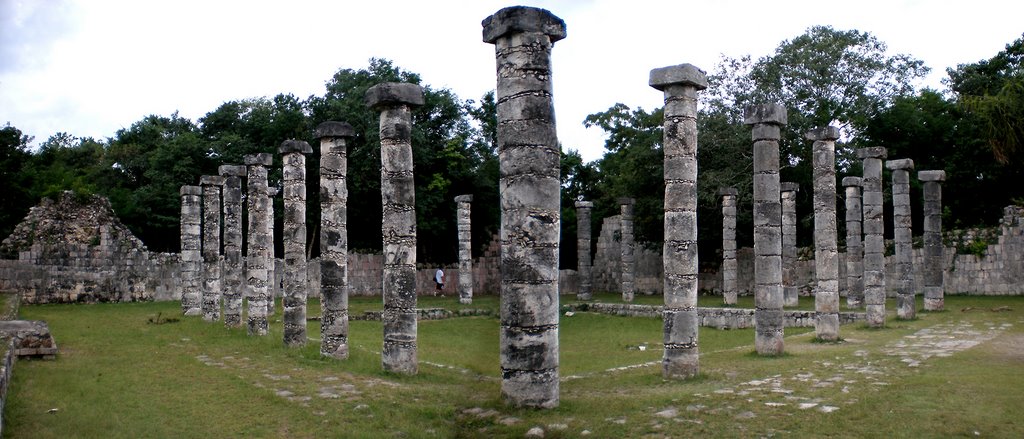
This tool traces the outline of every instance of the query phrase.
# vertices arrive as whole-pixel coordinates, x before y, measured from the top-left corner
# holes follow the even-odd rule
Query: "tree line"
[[[493,92],[475,100],[463,100],[450,91],[422,84],[419,76],[382,59],[372,59],[364,69],[340,69],[326,84],[325,93],[301,99],[289,94],[225,102],[194,122],[184,117],[149,115],[101,141],[58,132],[32,150],[32,138],[9,124],[0,129],[0,203],[0,235],[7,236],[33,205],[64,190],[107,196],[121,220],[153,250],[177,252],[181,185],[196,184],[200,175],[216,173],[220,164],[241,164],[243,155],[264,152],[275,153],[270,183],[280,186],[280,160],[275,149],[284,139],[303,139],[315,147],[307,162],[307,181],[312,189],[318,185],[319,148],[312,131],[325,120],[350,122],[357,134],[348,142],[349,244],[353,251],[380,250],[380,154],[377,114],[363,104],[364,91],[375,84],[395,80],[423,85],[426,104],[414,111],[413,140],[418,231],[417,260],[427,263],[450,263],[456,261],[455,195],[474,194],[472,216],[474,253],[478,255],[498,229],[498,165],[495,144],[497,119]],[[905,54],[888,54],[885,44],[869,33],[818,26],[779,44],[774,53],[755,59],[750,56],[724,57],[709,72],[709,88],[699,93],[698,206],[701,261],[715,267],[720,259],[721,218],[717,189],[728,185],[739,189],[737,234],[741,245],[752,244],[752,165],[750,131],[741,123],[744,106],[774,101],[787,107],[790,117],[781,142],[781,179],[800,184],[797,202],[799,245],[811,245],[813,230],[810,145],[802,135],[813,128],[832,124],[841,128],[843,137],[837,142],[837,179],[862,172],[853,150],[866,146],[886,146],[890,158],[912,158],[917,170],[944,169],[948,176],[943,188],[944,225],[947,229],[995,224],[1004,205],[1024,202],[1024,67],[1024,36],[990,58],[947,69],[946,90],[920,89],[913,85],[929,71],[923,62]],[[658,249],[663,237],[662,112],[618,104],[587,117],[583,123],[607,132],[603,158],[587,163],[571,145],[562,154],[562,267],[576,268],[575,199],[594,200],[593,231],[599,234],[602,218],[618,213],[617,197],[636,198],[635,238]],[[308,191],[309,255],[319,253],[319,204],[316,189]],[[913,182],[915,230],[921,227],[920,185]],[[276,200],[278,232],[282,205]]]

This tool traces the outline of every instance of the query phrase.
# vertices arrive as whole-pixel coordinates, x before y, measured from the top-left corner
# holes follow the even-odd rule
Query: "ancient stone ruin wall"
[[[593,292],[612,292],[621,293],[621,220],[620,215],[607,217],[603,220],[596,246],[596,252],[593,259],[592,278]],[[663,290],[663,266],[661,252],[646,247],[644,243],[636,242],[634,250],[635,264],[634,281],[634,289],[637,294],[648,295],[661,294]],[[565,285],[561,294],[575,293],[574,285]],[[575,270],[571,270],[571,275],[575,277]]]
[[[25,303],[107,302],[150,300],[171,300],[180,297],[180,278],[179,259],[177,254],[151,252],[114,216],[108,200],[97,195],[84,199],[66,191],[55,201],[47,199],[31,209],[25,219],[2,244],[4,256],[17,255],[17,259],[0,259],[0,290],[20,292]]]
[[[995,295],[1024,295],[1024,206],[1009,206],[1004,209],[1004,215],[998,228],[988,229],[956,230],[945,233],[943,275],[946,294]],[[595,292],[619,292],[619,250],[617,236],[619,223],[618,215],[604,219],[598,240],[593,270],[593,287]],[[660,253],[637,243],[636,285],[638,294],[662,294],[662,270]],[[809,296],[813,294],[815,271],[812,248],[802,248],[798,253],[799,257],[794,264],[794,277],[800,296]],[[737,252],[737,288],[740,295],[752,295],[754,281],[753,252],[752,248],[739,248]],[[722,274],[718,272],[700,272],[699,277],[699,288],[702,293],[722,293]],[[844,297],[847,291],[846,252],[839,252],[839,290]],[[914,278],[923,278],[923,249],[916,247],[913,251]],[[887,278],[894,279],[896,274],[895,256],[889,254],[886,258]],[[888,297],[896,297],[897,284],[893,282],[886,287]],[[575,293],[575,283],[563,287],[562,294]],[[564,270],[562,276],[575,276],[575,270]],[[973,248],[975,252],[965,253],[967,248]]]

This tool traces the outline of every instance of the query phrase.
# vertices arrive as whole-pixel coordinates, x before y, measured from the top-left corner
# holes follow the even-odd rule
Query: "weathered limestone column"
[[[815,292],[815,304],[816,316],[815,323],[816,339],[827,341],[837,341],[839,337],[839,279],[837,222],[836,211],[835,142],[839,137],[839,129],[831,125],[806,132],[805,138],[814,142],[812,148],[815,260],[815,268],[817,284]]]
[[[885,147],[870,147],[856,150],[857,156],[862,160],[863,166],[862,186],[864,247],[864,270],[863,279],[866,322],[869,327],[882,327],[885,323],[885,301],[886,295],[884,245],[883,201],[882,184],[882,161],[888,156]]]
[[[696,118],[697,110],[697,91],[705,89],[708,85],[705,73],[689,63],[650,70],[649,85],[664,93],[663,177],[665,183],[664,212],[664,245],[663,250],[664,280],[663,341],[665,348],[662,364],[663,378],[684,379],[696,376],[699,371],[699,361],[697,299],[698,250],[697,233],[697,188],[698,165],[696,156],[698,147]]]
[[[282,286],[283,282],[283,273],[277,274],[277,259],[275,254],[274,219],[274,204],[273,199],[282,193],[283,187],[269,187],[267,192],[269,205],[267,212],[268,234],[269,244],[269,258],[267,263],[268,277],[267,306],[267,316],[273,316],[276,312],[275,294],[283,296]]]
[[[382,220],[383,252],[383,337],[382,364],[385,371],[407,374],[416,374],[418,370],[417,359],[416,225],[413,155],[411,144],[412,109],[424,103],[421,86],[408,83],[382,83],[370,88],[366,94],[366,104],[380,113],[381,179],[383,214]]]
[[[753,154],[753,201],[755,293],[755,349],[759,355],[778,355],[784,353],[782,271],[782,214],[779,169],[779,141],[781,137],[781,127],[787,123],[786,109],[778,104],[763,104],[746,108],[744,112],[744,123],[752,126]]]
[[[781,182],[780,187],[780,192],[782,215],[782,270],[783,292],[783,307],[794,307],[799,305],[798,290],[796,283],[796,274],[795,263],[797,259],[797,245],[796,234],[797,228],[796,199],[800,184],[792,182]]]
[[[241,326],[244,289],[243,285],[242,236],[241,180],[246,174],[246,166],[222,165],[218,169],[218,173],[225,178],[223,189],[224,235],[223,299],[224,303],[224,323],[227,328],[236,328]]]
[[[294,140],[285,140],[277,150],[282,155],[283,169],[283,185],[284,219],[282,234],[284,245],[284,259],[285,269],[283,287],[283,304],[284,342],[286,346],[297,347],[305,345],[307,341],[306,314],[308,280],[307,275],[306,242],[307,237],[306,220],[306,165],[305,154],[313,153],[311,146],[304,141]]]
[[[513,406],[552,408],[559,404],[558,333],[559,321],[558,278],[560,206],[560,153],[556,134],[552,93],[550,54],[552,45],[566,36],[564,22],[546,10],[528,7],[508,7],[483,20],[483,41],[495,45],[497,74],[496,94],[498,121],[497,140],[499,153],[501,213],[501,306],[500,361],[502,372],[502,396]]]
[[[267,315],[270,283],[273,277],[271,273],[273,262],[273,206],[269,195],[267,167],[272,165],[273,156],[267,152],[243,156],[247,171],[248,243],[246,247],[246,268],[249,290],[247,331],[249,335],[264,336],[268,334],[268,326]]]
[[[458,258],[459,262],[459,273],[457,282],[457,286],[460,303],[465,304],[472,304],[473,292],[472,242],[471,227],[471,209],[472,195],[461,195],[454,198],[457,205]]]
[[[635,200],[631,198],[619,198],[618,202],[620,206],[620,252],[621,288],[622,300],[625,302],[633,302],[635,293],[635,247],[633,227],[634,221],[634,210]]]
[[[203,288],[201,300],[201,310],[204,321],[213,322],[220,320],[221,314],[220,304],[221,298],[221,260],[220,256],[221,236],[221,191],[224,184],[224,178],[220,176],[211,176],[205,175],[200,177],[200,182],[203,192],[203,271]]]
[[[320,123],[316,130],[316,135],[320,140],[320,171],[321,237],[320,241],[321,311],[321,355],[339,359],[348,359],[348,316],[347,269],[347,237],[347,139],[354,136],[354,130],[348,123],[332,121]]]
[[[736,305],[738,293],[737,280],[737,262],[736,257],[737,245],[736,241],[737,189],[733,187],[719,188],[718,194],[721,198],[723,219],[722,249],[723,259],[721,269],[723,281],[723,302],[727,305]]]
[[[922,270],[923,278],[924,309],[928,311],[944,311],[944,287],[943,274],[944,252],[942,241],[942,229],[941,216],[942,210],[941,193],[941,184],[945,179],[945,170],[926,170],[918,172],[918,178],[923,184],[923,233],[923,260],[924,266]]]
[[[861,177],[844,177],[842,183],[845,189],[846,201],[846,240],[847,304],[849,308],[858,309],[863,307],[864,293],[864,284],[863,279],[864,265],[863,260],[864,252],[862,238],[862,230]]]
[[[591,224],[591,212],[593,207],[593,203],[589,201],[575,201],[577,220],[577,241],[578,263],[578,289],[577,300],[586,301],[592,300],[592,271],[591,248],[591,237],[592,233]]]
[[[202,217],[202,187],[185,185],[180,188],[181,204],[181,212],[180,225],[181,229],[180,246],[182,297],[181,301],[182,311],[185,316],[196,316],[201,315],[200,300],[201,293],[202,251],[202,235],[201,231]]]
[[[894,227],[895,255],[897,282],[897,318],[903,320],[916,318],[915,284],[913,268],[912,227],[912,218],[910,200],[910,176],[909,171],[914,169],[913,159],[899,159],[886,161],[886,167],[892,171],[892,196],[894,211],[893,219]]]

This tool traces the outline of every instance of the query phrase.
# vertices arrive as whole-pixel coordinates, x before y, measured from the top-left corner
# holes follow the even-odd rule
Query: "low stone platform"
[[[488,316],[493,314],[492,310],[484,309],[462,309],[455,311],[448,310],[443,308],[417,308],[417,320],[438,320],[456,317],[481,316]],[[361,316],[352,316],[350,320],[356,320],[377,321],[381,320],[382,311],[365,311]]]
[[[55,359],[58,350],[55,342],[45,321],[13,320],[9,321],[0,321],[0,336],[14,339],[13,347],[15,356],[48,359]]]
[[[742,308],[720,308],[698,307],[699,326],[721,329],[736,329],[751,328],[755,326],[754,309]],[[581,304],[564,305],[562,310],[596,312],[605,314],[636,317],[661,318],[663,310],[662,306],[630,304],[604,303],[597,302]],[[815,311],[783,311],[785,327],[813,327],[815,323]],[[865,320],[865,313],[843,312],[840,314],[840,324],[846,324]]]

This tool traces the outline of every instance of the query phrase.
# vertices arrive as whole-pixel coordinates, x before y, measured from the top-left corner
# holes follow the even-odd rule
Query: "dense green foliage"
[[[315,150],[307,159],[309,254],[316,257],[319,247],[319,197],[319,141],[313,137],[317,124],[329,120],[347,121],[357,133],[348,143],[348,219],[350,248],[367,252],[381,249],[380,154],[377,113],[367,108],[363,100],[366,90],[377,83],[392,81],[420,83],[419,75],[400,69],[388,61],[373,59],[365,70],[340,69],[327,83],[324,95],[302,99],[289,95],[226,102],[195,122],[177,116],[148,116],[104,141],[77,138],[61,132],[49,139],[33,154],[28,151],[29,138],[10,125],[0,131],[0,156],[5,186],[17,189],[3,194],[6,209],[0,223],[0,233],[6,235],[40,197],[53,196],[65,189],[108,196],[121,220],[153,250],[177,251],[180,209],[179,190],[182,185],[196,184],[201,175],[215,174],[220,164],[241,164],[244,155],[262,152],[273,153],[277,162],[270,174],[271,186],[281,186],[280,158],[276,148],[286,139],[306,140]],[[478,250],[489,242],[497,229],[497,165],[493,145],[494,96],[488,94],[480,104],[461,100],[450,91],[424,85],[425,104],[414,111],[413,141],[418,228],[418,259],[422,262],[453,262],[455,258],[455,195],[474,194],[474,241]],[[282,207],[278,198],[276,230],[280,231]]]
[[[818,26],[780,44],[771,55],[726,57],[709,72],[710,87],[700,93],[698,205],[701,261],[716,266],[722,226],[717,189],[731,185],[739,190],[738,238],[741,246],[753,243],[751,213],[752,171],[749,129],[741,123],[744,106],[773,101],[787,106],[789,121],[781,142],[781,177],[801,185],[797,200],[799,245],[811,245],[813,228],[810,142],[802,136],[807,130],[824,125],[840,126],[843,135],[837,144],[838,178],[861,173],[853,149],[865,146],[886,146],[890,158],[912,158],[918,170],[945,169],[948,177],[944,186],[945,228],[994,224],[1003,206],[1024,200],[1024,146],[1024,37],[991,58],[949,69],[946,93],[914,86],[929,69],[908,54],[889,55],[885,44],[869,33]],[[177,116],[147,116],[103,141],[59,132],[31,151],[32,138],[9,124],[0,129],[0,181],[7,189],[1,194],[0,235],[6,236],[37,200],[67,190],[106,195],[125,224],[153,250],[177,251],[180,185],[195,184],[200,175],[216,173],[218,165],[240,163],[244,154],[273,152],[278,163],[270,172],[271,185],[280,185],[280,161],[275,149],[285,139],[308,140],[315,152],[307,157],[309,254],[315,257],[319,250],[318,149],[313,130],[321,121],[342,120],[353,125],[356,135],[348,142],[349,244],[356,251],[380,249],[379,150],[377,114],[364,106],[363,95],[370,86],[387,81],[421,82],[419,75],[400,69],[387,60],[372,59],[364,69],[341,69],[327,81],[324,93],[303,99],[287,94],[225,102],[195,121]],[[450,91],[423,84],[426,104],[415,111],[413,138],[418,226],[418,261],[426,263],[451,263],[456,260],[454,196],[473,193],[473,231],[474,253],[487,246],[498,229],[498,166],[495,148],[497,118],[493,91],[476,101],[461,99]],[[618,214],[618,197],[636,198],[636,240],[657,249],[663,237],[662,111],[616,105],[587,117],[583,124],[606,131],[605,156],[587,164],[571,144],[562,155],[562,267],[576,267],[576,199],[594,200],[592,231],[598,235],[603,218]],[[920,230],[920,186],[912,178],[916,228]],[[277,199],[278,232],[282,207]]]
[[[755,60],[748,56],[723,59],[709,74],[709,88],[699,93],[698,207],[701,260],[707,265],[717,265],[721,233],[721,216],[717,190],[728,185],[739,189],[737,237],[741,246],[752,245],[751,193],[752,189],[751,141],[748,127],[742,126],[742,108],[758,103],[777,102],[787,107],[789,122],[781,139],[781,180],[798,183],[798,245],[811,245],[813,237],[811,143],[803,137],[808,130],[827,125],[839,126],[842,136],[837,143],[837,186],[842,177],[861,173],[854,149],[866,146],[886,146],[889,158],[912,158],[918,170],[945,169],[948,182],[943,186],[946,228],[992,224],[999,220],[1001,209],[1024,195],[1019,183],[1022,168],[1011,164],[1021,160],[1022,92],[1021,39],[991,60],[963,65],[949,71],[953,94],[948,96],[929,89],[917,90],[913,84],[929,71],[922,62],[904,54],[888,55],[886,45],[868,33],[815,26],[792,40],[783,41],[773,54]],[[617,213],[616,198],[628,196],[637,198],[636,239],[657,246],[663,235],[661,209],[663,196],[661,136],[662,112],[616,104],[605,111],[589,115],[584,124],[601,128],[608,134],[605,157],[590,165],[585,196],[595,201],[595,235],[601,218]],[[914,181],[915,230],[921,230],[920,186]],[[971,93],[991,93],[975,99],[964,94]],[[840,221],[840,237],[844,236],[844,223]],[[842,197],[836,205],[842,215]]]

